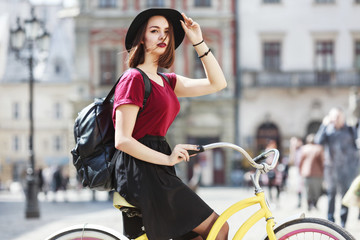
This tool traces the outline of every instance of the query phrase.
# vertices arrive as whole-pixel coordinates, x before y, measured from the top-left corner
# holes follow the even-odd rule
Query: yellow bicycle
[[[248,231],[261,219],[266,219],[266,236],[262,239],[269,240],[282,240],[289,239],[293,240],[297,239],[308,240],[322,239],[333,240],[356,240],[353,236],[344,229],[337,225],[324,219],[316,218],[305,218],[305,214],[300,214],[285,222],[275,225],[274,217],[267,201],[263,190],[260,186],[259,182],[261,174],[265,174],[276,167],[279,157],[279,153],[277,149],[271,149],[253,158],[242,148],[236,145],[229,143],[220,142],[202,146],[201,151],[217,148],[230,148],[243,154],[243,155],[256,170],[252,175],[251,179],[255,189],[255,196],[240,201],[232,205],[222,213],[213,226],[206,240],[215,240],[218,233],[225,222],[236,213],[250,206],[258,205],[260,209],[247,219],[238,229],[233,238],[234,240],[243,239]],[[99,225],[83,224],[64,229],[47,238],[49,240],[91,240],[105,239],[114,240],[129,240],[125,236],[111,229]],[[135,207],[128,203],[119,194],[115,194],[113,203],[115,207],[128,214],[128,216],[133,216],[139,214],[139,210]],[[148,240],[146,233],[134,240]],[[265,161],[271,155],[272,161],[270,165]]]

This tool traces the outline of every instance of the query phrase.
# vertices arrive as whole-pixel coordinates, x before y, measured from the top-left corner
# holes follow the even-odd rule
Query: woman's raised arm
[[[185,22],[181,22],[183,28],[187,37],[194,47],[198,55],[202,62],[206,76],[206,78],[200,79],[193,79],[177,75],[177,83],[175,88],[175,92],[178,97],[189,97],[200,96],[210,94],[219,91],[223,89],[227,86],[226,80],[222,70],[218,62],[207,45],[203,39],[201,29],[198,23],[194,22],[191,18],[188,18],[183,12],[182,16],[183,15]]]

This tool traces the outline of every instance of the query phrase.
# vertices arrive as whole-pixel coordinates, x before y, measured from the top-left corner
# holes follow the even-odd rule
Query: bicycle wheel
[[[103,227],[103,226],[88,224],[84,224],[82,225],[78,225],[63,229],[47,238],[47,240],[128,240],[128,238],[127,238],[121,234],[109,228]]]
[[[323,219],[313,218],[300,218],[285,223],[278,227],[274,230],[277,240],[284,240],[289,239],[294,240],[298,239],[305,240],[320,240],[324,239],[331,240],[356,240],[353,236],[344,229],[337,225],[332,222]],[[268,236],[266,239],[268,240]]]

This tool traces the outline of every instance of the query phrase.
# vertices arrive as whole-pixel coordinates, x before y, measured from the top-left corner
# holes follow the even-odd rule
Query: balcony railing
[[[286,88],[299,87],[341,87],[356,86],[360,86],[360,72],[354,71],[319,72],[264,72],[242,71],[242,86],[246,88],[261,87],[282,87]]]

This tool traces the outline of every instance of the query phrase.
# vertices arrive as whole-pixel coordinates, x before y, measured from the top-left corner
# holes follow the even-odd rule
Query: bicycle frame
[[[254,205],[259,204],[261,208],[246,220],[238,230],[234,236],[234,240],[242,239],[252,226],[256,224],[260,219],[265,218],[266,222],[266,230],[269,240],[276,240],[273,227],[275,226],[274,218],[270,209],[266,201],[265,195],[259,184],[259,181],[261,173],[265,173],[273,169],[276,165],[279,157],[279,153],[277,149],[272,149],[263,153],[257,157],[253,159],[250,156],[245,150],[238,146],[233,144],[227,143],[216,143],[203,146],[204,150],[216,148],[223,147],[231,148],[243,154],[244,156],[255,169],[256,167],[256,171],[251,177],[251,179],[255,188],[255,196],[253,197],[242,200],[236,203],[223,212],[219,217],[213,226],[206,240],[215,240],[218,233],[225,222],[233,215],[241,210]],[[274,152],[275,156],[273,162],[269,165],[265,163],[259,164],[256,162],[265,159],[270,152]]]
[[[265,197],[264,192],[256,193],[256,196],[242,200],[236,203],[223,212],[219,217],[213,226],[206,240],[215,240],[218,233],[223,225],[231,216],[245,208],[258,204],[260,204],[261,208],[245,221],[238,230],[234,236],[234,240],[242,239],[252,226],[256,224],[260,219],[265,218],[267,222],[266,226],[266,230],[270,240],[277,240],[274,233],[273,228],[275,224],[274,219],[266,201]]]

